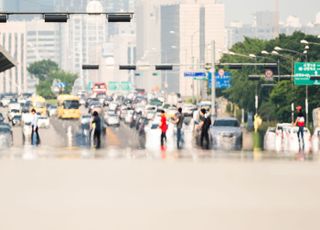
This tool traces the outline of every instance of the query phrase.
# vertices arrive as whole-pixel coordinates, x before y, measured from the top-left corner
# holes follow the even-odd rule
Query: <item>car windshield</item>
[[[66,100],[68,101],[64,101],[63,105],[64,109],[78,109],[79,107],[79,101],[77,100]]]
[[[217,120],[214,122],[214,126],[219,127],[239,127],[239,122],[236,120]]]
[[[98,94],[97,97],[99,99],[104,99],[106,96],[103,94]]]
[[[0,129],[0,133],[10,133],[11,131],[9,127],[1,126]]]
[[[46,106],[45,102],[36,102],[35,105],[36,108],[45,108]]]

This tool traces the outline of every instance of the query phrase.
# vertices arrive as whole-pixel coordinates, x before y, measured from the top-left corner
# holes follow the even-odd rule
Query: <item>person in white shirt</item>
[[[32,145],[36,145],[40,144],[40,139],[38,131],[38,124],[37,126],[38,120],[38,115],[36,114],[36,110],[34,109],[31,110],[32,117],[31,124],[32,128],[31,139],[31,143]],[[36,136],[36,138],[34,138],[34,133]]]

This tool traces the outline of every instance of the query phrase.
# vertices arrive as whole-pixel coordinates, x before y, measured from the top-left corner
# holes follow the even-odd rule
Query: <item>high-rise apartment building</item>
[[[89,15],[74,15],[69,19],[67,24],[62,25],[62,68],[71,72],[78,73],[85,84],[89,81],[98,81],[102,80],[99,71],[82,71],[82,64],[99,64],[101,61],[103,45],[106,35],[106,18],[102,15],[95,16]],[[87,6],[86,10],[88,13],[93,12],[103,12],[103,8],[100,1],[90,1]]]
[[[27,60],[27,65],[39,60],[47,59],[51,60],[55,62],[61,67],[61,58],[60,60],[61,52],[61,41],[60,24],[54,23],[46,23],[42,20],[34,20],[26,23],[26,32],[27,30],[26,39],[26,48],[27,52],[26,56]]]
[[[26,52],[26,22],[10,22],[8,23],[0,24],[0,45],[11,54],[12,57],[16,60],[17,64],[15,67],[0,74],[0,92],[5,93],[3,92],[20,93],[27,92],[27,75]]]
[[[212,1],[207,0],[197,1],[186,0],[176,1],[146,1],[140,0],[137,5],[136,9],[137,19],[137,54],[138,61],[149,61],[153,58],[151,62],[158,62],[177,65],[175,70],[162,72],[160,82],[154,81],[155,76],[142,74],[141,87],[145,84],[147,89],[159,87],[168,92],[177,92],[184,96],[200,95],[200,90],[204,90],[200,81],[195,81],[189,78],[184,78],[184,72],[189,71],[204,71],[200,64],[211,62],[211,56],[210,43],[214,40],[216,44],[216,50],[225,48],[224,8],[224,4],[217,4]]]

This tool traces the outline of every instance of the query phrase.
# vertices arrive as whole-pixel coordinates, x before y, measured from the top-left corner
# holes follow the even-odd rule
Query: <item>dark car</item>
[[[22,116],[20,115],[14,115],[11,121],[13,126],[16,126],[21,125],[22,120]]]
[[[4,122],[4,119],[6,118],[4,118],[2,113],[0,113],[0,123]]]
[[[87,109],[90,105],[91,104],[95,102],[98,102],[99,104],[99,99],[97,98],[87,98],[86,103],[85,101],[85,106]]]

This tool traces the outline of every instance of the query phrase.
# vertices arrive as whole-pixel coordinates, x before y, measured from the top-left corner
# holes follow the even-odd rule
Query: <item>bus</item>
[[[107,87],[106,83],[102,82],[98,82],[94,83],[94,84],[92,88],[92,94],[96,95],[101,94],[102,94],[106,95],[107,93]]]
[[[79,119],[81,115],[80,108],[79,97],[71,95],[59,95],[57,99],[57,117],[60,119]]]
[[[40,96],[32,96],[31,101],[31,109],[35,109],[37,113],[44,116],[47,115],[46,101],[45,98],[44,98]]]

